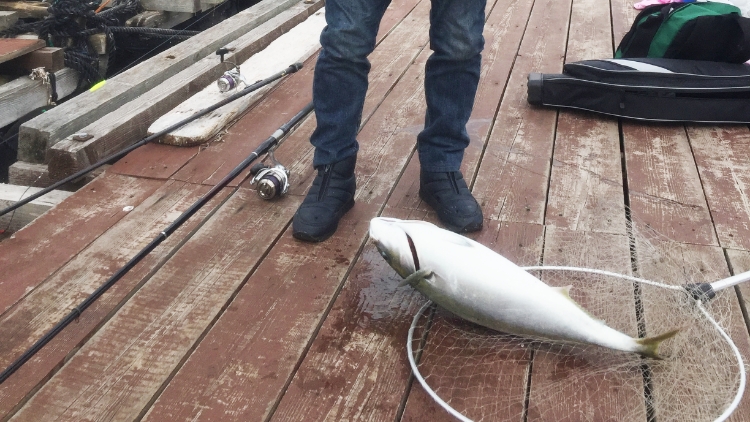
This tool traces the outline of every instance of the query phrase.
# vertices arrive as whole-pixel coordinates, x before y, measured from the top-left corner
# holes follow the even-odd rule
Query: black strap
[[[58,96],[56,82],[56,76],[54,72],[50,72],[48,73],[50,88],[50,102],[52,103],[56,103],[58,99]]]

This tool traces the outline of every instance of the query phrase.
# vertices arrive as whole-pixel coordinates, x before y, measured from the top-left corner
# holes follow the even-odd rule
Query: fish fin
[[[410,275],[405,278],[397,287],[401,287],[407,285],[413,285],[420,281],[430,277],[433,275],[433,271],[422,269],[417,271],[416,271]]]
[[[606,324],[606,322],[593,316],[583,307],[570,296],[570,291],[573,285],[566,285],[568,286],[552,287],[556,290],[569,300],[590,317],[595,320],[602,324]]]
[[[671,338],[681,331],[680,329],[676,329],[657,336],[645,338],[635,339],[635,341],[642,347],[636,352],[643,356],[659,360],[663,359],[658,353],[658,347],[662,342]]]

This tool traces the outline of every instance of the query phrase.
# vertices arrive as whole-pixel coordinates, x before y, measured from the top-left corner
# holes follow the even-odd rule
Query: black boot
[[[433,208],[437,213],[439,219],[449,230],[460,233],[471,232],[481,230],[483,223],[483,217],[481,208],[471,193],[460,171],[452,172],[437,172],[437,173],[421,171],[420,178],[420,198]]]
[[[293,236],[300,240],[312,242],[320,242],[333,235],[337,228],[339,221],[344,214],[351,209],[354,204],[354,197],[356,185],[356,180],[354,174],[356,155],[333,164],[317,167],[318,172],[308,193],[293,218]]]

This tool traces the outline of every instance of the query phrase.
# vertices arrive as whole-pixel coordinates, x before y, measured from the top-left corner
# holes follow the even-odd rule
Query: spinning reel
[[[250,85],[241,73],[239,65],[234,62],[226,60],[226,62],[234,65],[234,68],[226,71],[217,81],[218,88],[221,93],[225,93],[235,89],[242,83],[247,86]],[[225,55],[234,50],[235,49],[221,48],[215,53],[221,57],[221,63],[225,62],[224,55]]]
[[[273,149],[268,153],[272,166],[261,163],[252,167],[250,171],[254,176],[249,183],[255,185],[258,194],[262,199],[269,200],[285,195],[289,188],[289,170],[277,161],[273,154]]]

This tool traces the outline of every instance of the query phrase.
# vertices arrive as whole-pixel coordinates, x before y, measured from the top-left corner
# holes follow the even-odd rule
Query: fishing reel
[[[285,195],[289,188],[289,170],[279,163],[273,155],[273,150],[268,155],[273,165],[269,166],[262,163],[251,168],[251,172],[254,176],[250,183],[256,186],[257,193],[262,199],[269,200]]]
[[[241,82],[246,85],[249,85],[242,74],[239,67],[236,63],[227,60],[226,62],[234,65],[234,68],[227,71],[216,81],[220,92],[223,93],[233,90],[238,87]],[[215,54],[220,55],[222,64],[225,62],[224,56],[235,49],[221,48]]]
[[[227,71],[217,80],[217,84],[220,92],[224,93],[233,90],[238,87],[240,83],[248,85],[244,77],[240,72],[239,67],[235,67],[235,68]]]

